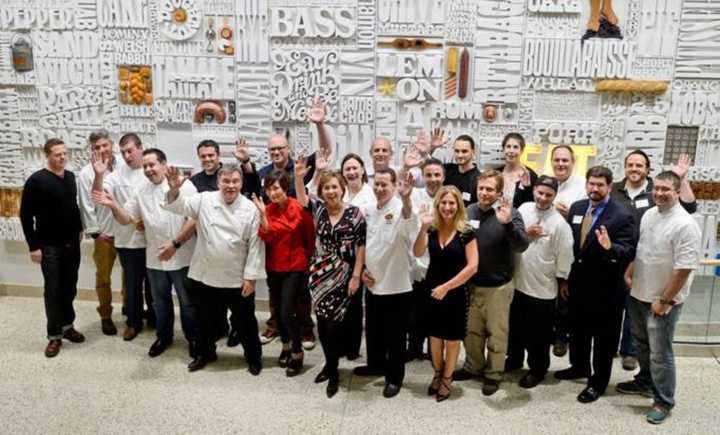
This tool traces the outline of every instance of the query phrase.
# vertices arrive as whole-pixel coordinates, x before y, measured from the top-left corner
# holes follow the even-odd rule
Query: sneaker
[[[553,344],[553,354],[557,357],[561,357],[565,356],[568,350],[568,344],[565,342],[561,340],[556,340]]]
[[[304,350],[313,350],[316,345],[316,339],[314,334],[311,330],[309,333],[303,334],[302,341],[301,343]]]
[[[260,341],[262,345],[268,344],[275,340],[279,335],[279,334],[277,330],[266,329],[260,336]]]
[[[633,371],[637,368],[638,364],[638,360],[636,357],[630,356],[623,356],[622,359],[622,366],[624,370],[629,371]]]
[[[617,384],[615,389],[619,393],[623,394],[636,395],[640,395],[646,397],[653,398],[653,392],[648,388],[644,387],[633,380],[633,381],[622,382]]]
[[[664,422],[670,414],[670,410],[656,403],[650,411],[646,415],[646,419],[649,423],[654,424],[660,424]]]

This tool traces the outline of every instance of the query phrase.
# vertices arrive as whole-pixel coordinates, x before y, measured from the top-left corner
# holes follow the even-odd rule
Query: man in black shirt
[[[485,377],[482,391],[484,395],[492,395],[497,391],[505,369],[505,359],[508,343],[509,313],[514,291],[512,280],[515,265],[514,256],[528,249],[529,241],[521,215],[508,201],[502,197],[504,180],[501,173],[495,170],[486,170],[479,175],[477,181],[477,194],[478,202],[467,208],[468,221],[476,236],[479,251],[488,254],[479,256],[478,270],[469,283],[470,300],[468,314],[467,335],[464,341],[466,356],[464,368],[454,373],[454,378],[459,381],[481,376]]]
[[[32,261],[41,265],[44,282],[44,297],[47,322],[47,334],[49,342],[45,350],[46,357],[55,357],[59,352],[63,338],[75,343],[83,342],[85,338],[82,334],[75,330],[73,324],[75,317],[73,302],[77,292],[77,284],[80,259],[80,240],[82,233],[82,226],[79,208],[76,201],[77,189],[74,173],[65,170],[68,158],[66,145],[59,139],[49,139],[43,148],[47,157],[47,167],[32,174],[25,183],[21,201],[20,218]]]
[[[445,174],[444,185],[451,185],[456,187],[460,190],[465,207],[477,202],[476,185],[477,187],[477,178],[480,174],[475,161],[476,155],[476,148],[475,143],[472,137],[468,135],[460,135],[455,140],[453,146],[453,152],[455,163],[445,163],[444,168]],[[447,142],[444,131],[437,128],[433,130],[430,143],[424,145],[421,143],[415,146],[422,153],[428,150],[430,156],[436,149],[444,147]]]

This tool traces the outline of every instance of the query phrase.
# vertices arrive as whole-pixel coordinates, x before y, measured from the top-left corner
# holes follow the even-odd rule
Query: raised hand
[[[420,153],[415,146],[410,145],[406,149],[403,159],[404,166],[407,168],[411,168],[416,167],[421,165],[423,161],[422,157]]]
[[[99,151],[92,152],[91,160],[92,166],[95,174],[100,175],[104,174],[107,170],[109,165],[109,157],[105,156]]]
[[[497,220],[502,224],[508,224],[512,219],[512,206],[506,198],[502,197],[498,200],[499,202],[499,206],[495,212]]]
[[[322,171],[326,169],[330,166],[331,160],[331,156],[329,152],[324,152],[323,150],[319,150],[316,154],[316,160],[315,158],[316,167],[317,171]]]
[[[294,173],[295,177],[300,177],[300,179],[304,179],[304,178],[310,170],[310,166],[307,165],[307,162],[303,154],[300,154],[295,162],[294,167]],[[316,161],[317,164],[317,158]]]
[[[423,129],[418,131],[418,132],[414,142],[414,147],[420,154],[425,155],[429,154],[431,151],[431,144],[430,139],[427,132]]]
[[[414,183],[414,177],[410,171],[405,171],[401,176],[397,191],[400,197],[407,198],[411,195]]]
[[[242,163],[246,163],[250,160],[249,153],[249,147],[246,140],[243,138],[238,138],[235,142],[235,148],[234,155],[236,159]]]
[[[691,163],[691,157],[687,154],[681,154],[678,159],[678,162],[671,167],[671,171],[677,175],[681,180],[686,177],[690,167]]]
[[[262,198],[259,198],[254,192],[251,197],[253,202],[260,213],[261,215],[265,215],[266,211],[266,206]]]
[[[100,205],[107,207],[112,207],[115,202],[113,197],[111,193],[107,191],[92,191],[91,195],[94,202]]]
[[[598,241],[601,246],[606,250],[610,250],[612,246],[612,243],[605,226],[601,224],[600,228],[595,230],[595,234]]]
[[[321,124],[324,122],[326,114],[326,104],[321,101],[319,96],[316,96],[313,101],[313,103],[310,107],[307,112],[307,119],[311,122],[317,124]]]
[[[547,236],[547,235],[544,231],[542,225],[538,221],[538,223],[530,225],[526,228],[526,232],[529,237],[533,240],[537,239],[541,237]]]
[[[522,186],[527,187],[529,187],[531,183],[530,175],[528,170],[525,166],[521,166],[523,171],[522,175],[521,175],[520,179]]]
[[[425,229],[429,228],[432,224],[433,220],[433,213],[431,208],[426,204],[421,204],[419,211],[419,217],[421,224]]]
[[[555,207],[560,214],[564,217],[566,218],[568,214],[569,210],[569,208],[565,203],[561,202],[557,202],[556,204],[555,202]]]
[[[445,137],[445,130],[438,128],[432,129],[431,142],[431,147],[432,151],[431,152],[438,148],[445,147],[448,142],[448,138]]]
[[[177,168],[173,166],[169,166],[166,177],[170,190],[177,192],[185,180],[185,178],[181,171]]]

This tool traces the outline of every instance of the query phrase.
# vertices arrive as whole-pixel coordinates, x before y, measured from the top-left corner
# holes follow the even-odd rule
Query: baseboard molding
[[[14,285],[0,284],[0,296],[30,297],[43,298],[43,288],[35,286],[21,285]],[[96,293],[94,289],[79,289],[75,300],[88,301],[97,301]],[[269,311],[268,299],[256,299],[256,310],[267,312]],[[117,296],[118,301],[120,297],[120,291],[113,291],[113,297]],[[178,305],[177,297],[173,294],[174,303]]]

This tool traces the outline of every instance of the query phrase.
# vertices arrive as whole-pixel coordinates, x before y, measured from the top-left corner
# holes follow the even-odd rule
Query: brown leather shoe
[[[85,339],[84,335],[80,333],[76,330],[74,328],[70,328],[63,334],[63,338],[70,341],[74,343],[81,343],[85,341]]]
[[[136,328],[130,327],[126,327],[123,333],[123,340],[126,341],[130,341],[134,339],[138,334],[138,330]]]
[[[62,344],[62,340],[58,339],[52,339],[54,340],[49,340],[45,350],[45,356],[49,358],[55,357],[59,352]]]

